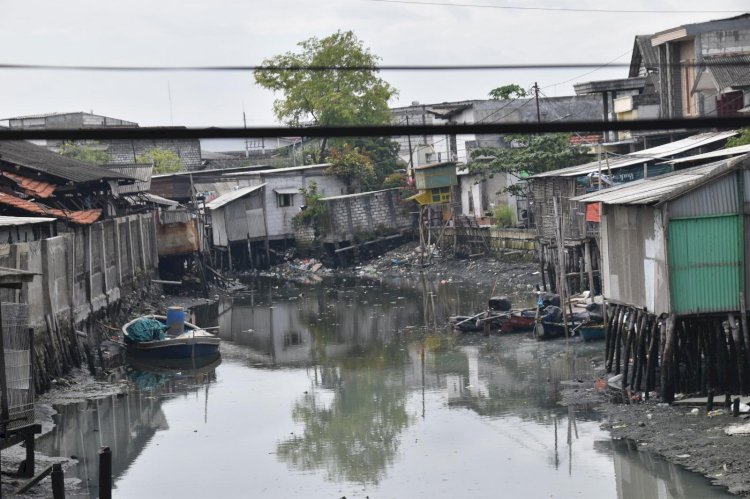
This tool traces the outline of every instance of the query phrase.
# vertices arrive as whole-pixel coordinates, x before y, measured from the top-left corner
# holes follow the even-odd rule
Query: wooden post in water
[[[112,499],[112,457],[110,447],[106,446],[102,446],[98,452],[99,458],[99,499]]]
[[[745,394],[745,362],[742,347],[742,341],[739,329],[735,319],[734,314],[729,314],[729,324],[736,354],[737,372],[739,392],[741,394]]]
[[[675,340],[675,317],[673,313],[666,319],[666,336],[664,346],[662,359],[661,380],[662,400],[670,405],[674,400],[674,389],[673,362],[673,352]]]
[[[586,240],[584,244],[584,252],[585,266],[587,271],[589,284],[591,303],[594,303],[595,290],[593,274],[593,268],[591,255],[590,242],[589,240]]]
[[[53,499],[65,499],[64,474],[60,463],[54,463],[52,467],[51,475]]]
[[[561,298],[561,309],[562,309],[565,338],[569,338],[568,324],[566,308],[567,280],[565,265],[565,259],[563,241],[562,218],[558,218],[558,207],[557,198],[553,198],[553,206],[556,225],[556,231],[555,233],[558,250],[558,260],[560,268],[558,269],[559,277],[559,286],[558,293]]]

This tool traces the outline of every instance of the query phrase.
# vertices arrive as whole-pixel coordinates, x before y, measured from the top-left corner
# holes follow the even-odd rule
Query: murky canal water
[[[120,498],[240,498],[472,498],[702,498],[729,497],[702,478],[620,442],[612,442],[599,426],[597,413],[583,407],[573,410],[556,405],[561,381],[586,376],[592,358],[601,357],[602,344],[558,341],[539,343],[522,334],[485,338],[479,334],[455,336],[442,328],[448,315],[469,313],[482,308],[491,291],[475,284],[394,282],[375,285],[339,280],[324,288],[262,282],[251,292],[200,311],[197,320],[203,326],[219,323],[222,340],[222,359],[207,366],[189,365],[167,371],[139,365],[127,375],[135,390],[129,395],[58,407],[57,428],[39,441],[39,449],[53,455],[76,456],[81,463],[67,472],[82,478],[91,497],[97,497],[97,448],[107,444],[113,449],[114,496]],[[532,297],[524,292],[512,295],[515,307],[531,302]]]

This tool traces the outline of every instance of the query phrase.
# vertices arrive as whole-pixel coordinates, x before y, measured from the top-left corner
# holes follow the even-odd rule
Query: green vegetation
[[[317,192],[317,183],[312,180],[307,188],[300,188],[299,191],[303,197],[305,204],[303,210],[294,216],[292,220],[294,224],[311,225],[315,228],[316,235],[319,235],[320,231],[326,228],[327,220],[327,204],[321,200],[323,196]]]
[[[376,180],[375,172],[372,160],[357,149],[347,144],[343,144],[342,148],[335,148],[331,150],[328,160],[331,165],[324,170],[326,174],[337,176],[346,185],[348,193],[352,193],[364,190],[369,190],[373,188]]]
[[[726,146],[727,148],[750,144],[750,128],[744,128],[740,130],[740,134],[727,140]]]
[[[104,149],[97,147],[99,143],[97,142],[91,142],[87,144],[79,144],[71,142],[64,142],[58,151],[61,155],[87,163],[101,165],[109,163],[109,156],[105,147]]]
[[[262,87],[280,94],[274,103],[273,109],[277,119],[290,126],[313,125],[319,126],[384,125],[390,123],[391,116],[388,103],[398,92],[378,75],[377,64],[380,58],[370,52],[352,31],[338,32],[321,39],[314,37],[298,43],[299,51],[282,54],[264,60],[254,75],[255,82]],[[305,163],[338,162],[333,169],[352,188],[378,188],[388,174],[402,167],[397,154],[399,145],[388,138],[352,138],[348,139],[321,140],[315,151],[304,151]],[[353,159],[354,163],[350,165],[342,162],[342,158]],[[355,67],[362,69],[342,71],[336,68]],[[370,163],[367,167],[360,156],[368,157]],[[331,70],[299,69],[292,68],[321,68],[322,66]],[[367,177],[354,181],[363,172]]]
[[[508,100],[514,98],[522,98],[528,95],[526,90],[516,84],[508,84],[494,89],[489,92],[489,97],[494,100]]]
[[[503,228],[507,228],[514,227],[516,223],[516,218],[514,210],[510,206],[506,205],[501,205],[494,210],[494,216],[496,219],[496,223],[497,227]]]
[[[586,151],[581,147],[570,144],[570,134],[545,134],[543,135],[512,135],[505,138],[511,143],[511,147],[503,148],[483,148],[472,151],[472,158],[483,157],[489,157],[493,159],[472,161],[468,165],[469,171],[489,177],[496,173],[504,172],[514,176],[519,179],[525,176],[584,163],[586,159]],[[525,183],[519,183],[505,189],[517,196],[527,196]]]
[[[136,156],[136,163],[154,163],[154,174],[161,174],[174,173],[182,170],[181,160],[177,154],[169,150],[158,148],[154,148],[149,151]]]

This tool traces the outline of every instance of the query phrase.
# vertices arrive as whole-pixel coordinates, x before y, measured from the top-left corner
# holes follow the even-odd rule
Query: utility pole
[[[539,101],[539,90],[540,90],[537,82],[535,82],[533,88],[535,95],[537,118],[538,123],[541,123],[541,119]]]
[[[413,154],[412,149],[411,136],[407,135],[408,144],[409,150],[409,158],[410,156],[409,165],[410,165],[409,176],[413,177],[413,171],[414,167],[413,160]],[[406,125],[408,129],[409,123],[409,117],[407,113],[406,118]]]
[[[249,139],[245,138],[245,157],[248,158],[249,156],[249,149],[248,140]],[[243,123],[244,129],[247,129],[246,116],[244,109],[243,110]]]

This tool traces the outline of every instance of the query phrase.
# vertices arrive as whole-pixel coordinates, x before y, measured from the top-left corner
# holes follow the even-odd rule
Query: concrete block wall
[[[138,156],[157,148],[172,151],[180,158],[182,165],[185,170],[196,170],[201,168],[201,149],[199,140],[114,140],[112,141],[102,141],[108,145],[107,151],[110,157],[110,163],[117,164],[131,164],[136,162]]]
[[[705,56],[718,55],[728,55],[736,53],[745,53],[750,51],[750,29],[740,30],[716,31],[705,33],[699,35],[699,45],[701,53]]]
[[[393,233],[412,228],[412,218],[406,205],[401,202],[399,190],[387,190],[323,199],[327,204],[329,221],[326,233],[322,235],[322,240],[329,242],[337,242],[350,240],[361,234],[371,234],[376,231]]]

